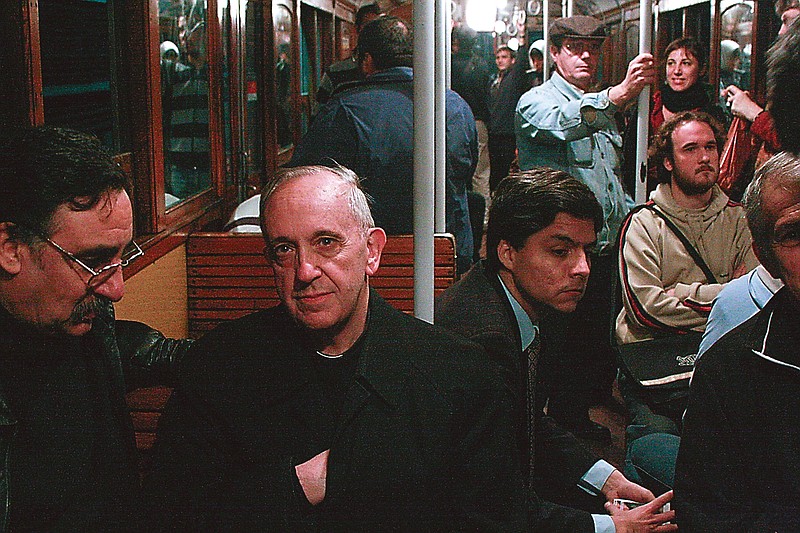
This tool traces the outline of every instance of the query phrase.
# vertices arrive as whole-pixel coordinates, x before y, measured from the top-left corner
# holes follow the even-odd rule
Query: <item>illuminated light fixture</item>
[[[466,24],[471,28],[479,32],[489,32],[494,31],[497,12],[496,2],[493,0],[468,0],[465,11]]]
[[[506,44],[509,48],[515,52],[519,49],[520,44],[518,38],[514,37],[510,39],[509,40]]]
[[[506,30],[506,24],[505,22],[501,20],[497,20],[494,24],[493,30],[496,34],[500,35],[503,34]]]

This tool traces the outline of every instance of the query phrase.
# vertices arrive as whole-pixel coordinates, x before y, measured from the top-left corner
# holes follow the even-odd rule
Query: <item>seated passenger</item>
[[[461,280],[436,299],[436,323],[483,345],[492,360],[500,363],[515,398],[514,407],[518,428],[517,443],[523,457],[530,498],[536,505],[532,523],[534,531],[573,533],[579,531],[637,531],[641,525],[669,521],[671,514],[658,514],[659,509],[672,494],[631,511],[608,507],[611,517],[538,500],[537,491],[560,495],[560,500],[579,501],[580,489],[612,502],[614,498],[625,498],[643,502],[654,500],[651,492],[630,482],[608,463],[590,454],[573,435],[560,428],[553,419],[543,415],[541,401],[535,401],[542,368],[551,363],[552,347],[558,344],[564,329],[558,327],[561,313],[572,312],[585,291],[590,269],[589,251],[596,241],[596,234],[602,223],[602,210],[590,188],[564,172],[543,168],[508,176],[498,184],[490,210],[487,239],[488,259],[475,265]]]
[[[754,315],[767,304],[772,297],[783,285],[781,281],[772,277],[763,266],[759,265],[744,276],[731,281],[722,290],[714,300],[698,351],[698,358],[715,342],[725,334]]]
[[[800,463],[796,452],[800,447],[800,362],[797,348],[800,344],[800,238],[800,159],[784,152],[773,157],[758,170],[743,199],[756,254],[771,275],[786,283],[760,312],[717,342],[699,360],[693,377],[676,469],[675,500],[680,532],[800,532]]]
[[[377,271],[387,236],[375,226],[357,176],[345,168],[301,167],[279,173],[265,188],[261,222],[268,255],[274,270],[281,305],[219,326],[195,344],[190,361],[161,418],[151,490],[160,518],[169,529],[192,531],[480,531],[526,531],[525,497],[514,437],[511,399],[498,370],[479,346],[395,310],[369,287],[369,276]]]
[[[620,257],[619,268],[624,306],[616,320],[616,342],[623,344],[704,329],[713,299],[729,281],[746,273],[758,264],[751,248],[751,236],[744,219],[741,206],[732,203],[716,184],[722,140],[718,124],[708,114],[697,112],[682,112],[664,123],[651,146],[651,158],[659,164],[660,183],[645,206],[632,214],[623,226],[620,235]],[[638,455],[636,439],[652,433],[680,434],[680,420],[685,404],[681,402],[671,402],[664,406],[647,405],[623,374],[619,383],[632,419],[627,431],[630,461]],[[645,471],[667,486],[672,486],[673,463],[663,465],[664,471],[656,475],[655,468],[634,462],[626,473],[636,481],[636,469]],[[682,233],[711,271],[706,274],[674,230]],[[647,446],[653,447],[653,439],[649,437]],[[666,436],[666,442],[675,440]]]
[[[72,130],[42,127],[27,129],[4,129],[0,135],[0,367],[0,445],[3,460],[0,472],[0,511],[4,531],[139,531],[141,495],[133,430],[125,401],[125,390],[170,380],[172,367],[181,359],[190,341],[169,340],[143,324],[115,320],[113,304],[122,298],[124,290],[122,267],[143,254],[132,240],[133,228],[127,177],[97,139]]]

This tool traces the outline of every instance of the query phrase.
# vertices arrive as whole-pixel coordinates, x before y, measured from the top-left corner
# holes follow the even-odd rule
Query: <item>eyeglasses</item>
[[[144,252],[136,242],[132,241],[124,251],[121,261],[103,266],[99,269],[95,269],[89,266],[84,262],[49,238],[41,237],[67,258],[77,264],[91,275],[86,282],[87,286],[91,289],[96,289],[111,278],[118,269],[126,267],[134,260],[144,255]]]
[[[600,53],[602,46],[602,42],[590,41],[564,41],[563,46],[573,55],[580,56],[588,51],[591,55],[596,55]]]

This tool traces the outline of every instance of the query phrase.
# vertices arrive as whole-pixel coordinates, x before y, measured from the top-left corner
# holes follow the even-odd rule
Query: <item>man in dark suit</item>
[[[461,281],[446,291],[437,300],[435,322],[484,346],[492,359],[500,364],[515,395],[515,412],[519,427],[517,443],[526,461],[528,484],[532,501],[537,502],[535,491],[546,488],[548,494],[564,501],[578,501],[578,487],[592,494],[604,496],[611,517],[540,501],[533,519],[534,529],[551,532],[600,531],[638,531],[647,524],[656,525],[675,517],[672,512],[660,513],[659,509],[672,497],[670,492],[654,501],[652,493],[628,480],[609,464],[590,455],[573,435],[560,428],[555,421],[543,414],[541,400],[536,402],[536,382],[541,381],[536,371],[538,363],[559,364],[547,358],[557,340],[558,313],[572,313],[585,290],[590,270],[589,252],[596,241],[596,234],[602,223],[602,210],[590,189],[564,172],[545,168],[509,175],[497,186],[490,211],[487,238],[487,259],[473,267]],[[611,505],[615,497],[650,503],[632,510]],[[658,531],[673,531],[674,525],[659,526]]]
[[[370,289],[367,278],[377,270],[387,235],[375,226],[356,174],[343,168],[300,167],[282,172],[262,191],[261,225],[282,305],[221,326],[196,343],[192,358],[161,419],[151,490],[162,519],[172,530],[205,531],[526,531],[525,494],[514,444],[511,396],[497,369],[478,346],[396,311]]]

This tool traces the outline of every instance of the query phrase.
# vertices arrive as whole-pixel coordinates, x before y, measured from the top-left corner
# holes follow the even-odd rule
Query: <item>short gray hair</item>
[[[753,239],[754,245],[758,250],[765,267],[771,270],[778,267],[777,261],[771,245],[774,235],[775,216],[767,214],[764,203],[764,191],[768,187],[800,188],[800,158],[787,152],[780,152],[772,157],[756,171],[753,179],[746,189],[742,200],[746,213],[748,223]]]
[[[279,170],[266,184],[261,191],[260,208],[260,222],[263,236],[267,237],[266,226],[266,214],[265,209],[268,202],[280,186],[292,180],[308,176],[324,174],[332,174],[335,180],[348,187],[348,204],[352,214],[359,226],[365,233],[375,225],[370,208],[370,199],[361,186],[361,180],[353,171],[340,165],[331,167],[319,165],[303,166]]]

